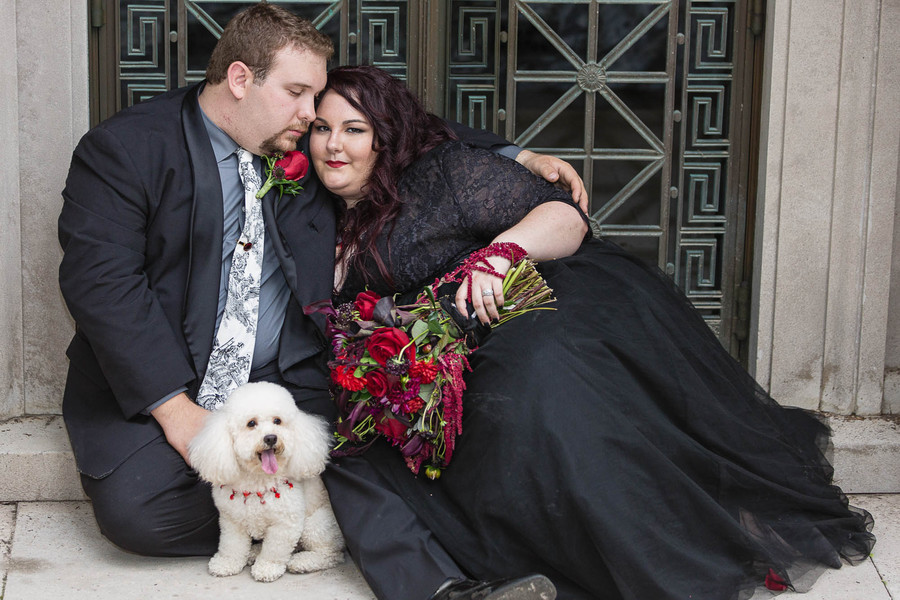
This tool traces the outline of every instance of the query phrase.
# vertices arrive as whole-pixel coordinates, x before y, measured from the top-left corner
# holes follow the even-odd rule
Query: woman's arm
[[[584,218],[573,205],[557,201],[551,201],[536,206],[517,224],[496,236],[491,242],[512,242],[522,247],[531,259],[538,261],[550,260],[571,255],[577,250],[588,232],[588,226]],[[497,307],[503,304],[502,278],[480,271],[473,271],[471,277],[473,292],[470,299],[480,322],[486,323],[499,318]],[[495,271],[505,275],[511,266],[510,259],[492,255],[486,259]],[[461,314],[467,315],[466,304],[468,297],[468,285],[464,282],[456,294],[456,305]],[[484,296],[484,290],[493,290],[493,295]]]

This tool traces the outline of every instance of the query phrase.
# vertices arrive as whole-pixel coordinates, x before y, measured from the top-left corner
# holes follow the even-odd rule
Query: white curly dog
[[[201,477],[212,484],[212,494],[220,515],[220,539],[218,551],[209,562],[209,572],[216,576],[228,576],[240,573],[247,564],[252,564],[251,573],[256,581],[274,581],[286,572],[301,573],[329,568],[343,562],[343,540],[331,508],[328,495],[320,477],[328,459],[331,438],[325,420],[299,411],[287,389],[272,383],[258,382],[243,385],[234,391],[220,409],[210,414],[201,430],[189,446],[190,461]],[[252,557],[251,546],[253,539],[263,541],[257,557]]]

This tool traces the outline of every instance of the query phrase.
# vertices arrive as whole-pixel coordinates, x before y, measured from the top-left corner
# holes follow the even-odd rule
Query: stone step
[[[861,417],[831,416],[833,435],[834,454],[832,462],[835,470],[834,483],[839,486],[847,493],[863,494],[892,493],[900,493],[900,417],[887,415],[879,417]]]
[[[19,417],[0,423],[0,502],[80,500],[85,499],[62,417],[58,415]]]
[[[19,417],[0,423],[0,502],[12,502],[85,500],[61,415]],[[900,424],[896,417],[845,417],[835,416],[830,419],[833,430],[835,481],[847,493],[900,493]]]

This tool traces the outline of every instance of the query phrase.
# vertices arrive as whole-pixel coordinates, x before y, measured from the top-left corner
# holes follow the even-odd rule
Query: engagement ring
[[[482,295],[486,297],[489,296],[494,296],[494,292],[492,288],[487,288],[482,290]]]

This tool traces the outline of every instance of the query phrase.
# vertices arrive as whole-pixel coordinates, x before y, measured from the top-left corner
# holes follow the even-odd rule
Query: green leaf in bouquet
[[[428,297],[432,305],[433,306],[437,306],[437,301],[434,295],[434,293],[431,286],[425,286],[424,290]]]
[[[419,394],[418,394],[421,399],[427,403],[429,403],[434,393],[436,387],[434,383],[430,383],[428,384],[424,384],[420,386]]]
[[[440,311],[436,311],[429,314],[427,321],[427,325],[430,331],[435,334],[440,335],[444,334],[444,327],[442,324],[441,314]]]
[[[425,401],[425,405],[420,412],[423,418],[436,412],[441,405],[442,395],[440,386],[439,386],[434,383],[422,386],[423,390],[427,388],[427,393],[423,395],[421,390],[419,396]]]
[[[354,393],[357,395],[354,399],[354,402],[365,402],[371,399],[372,397],[371,393],[365,388],[364,388],[359,391]]]
[[[436,357],[440,357],[445,348],[449,343],[457,338],[454,337],[447,332],[444,332],[438,342],[434,345],[432,354]]]
[[[413,340],[418,341],[428,334],[430,330],[430,325],[422,320],[418,320],[414,322],[410,331]]]

